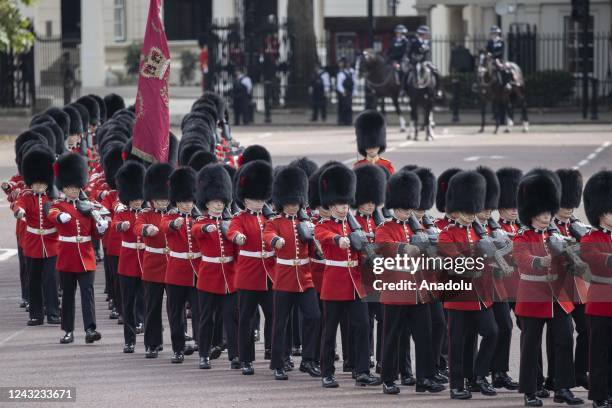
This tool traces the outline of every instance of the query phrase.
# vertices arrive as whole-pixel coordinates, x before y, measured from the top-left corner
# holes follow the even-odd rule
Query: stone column
[[[87,88],[96,87],[103,87],[105,84],[105,55],[104,32],[103,22],[104,8],[104,2],[99,0],[94,1],[88,0],[81,0],[81,48],[80,53],[82,86]]]

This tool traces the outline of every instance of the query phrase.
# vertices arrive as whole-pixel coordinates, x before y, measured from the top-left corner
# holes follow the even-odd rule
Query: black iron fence
[[[32,102],[35,97],[34,90],[33,49],[27,52],[18,54],[12,52],[0,53],[0,107],[10,108],[31,106]]]

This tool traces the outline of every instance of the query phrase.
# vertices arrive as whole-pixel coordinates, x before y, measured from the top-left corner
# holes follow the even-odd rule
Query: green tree
[[[17,53],[23,52],[33,45],[34,35],[30,29],[30,21],[21,15],[18,4],[22,4],[26,6],[31,6],[35,0],[0,0],[0,52],[4,52],[11,51]]]

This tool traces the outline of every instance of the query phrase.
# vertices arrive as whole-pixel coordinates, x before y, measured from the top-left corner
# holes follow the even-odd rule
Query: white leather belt
[[[26,227],[26,231],[34,234],[41,235],[48,235],[57,232],[57,229],[55,228],[43,229],[38,229],[28,226]]]
[[[202,255],[201,254],[200,252],[178,252],[170,251],[169,254],[172,257],[182,259],[189,259],[189,260],[198,258]]]
[[[520,279],[525,281],[536,282],[552,282],[557,280],[558,276],[557,274],[539,275],[533,275],[520,273]]]
[[[301,259],[298,258],[294,259],[285,259],[277,258],[276,260],[276,264],[291,266],[297,266],[309,264],[310,260],[309,258],[305,258]]]
[[[145,244],[143,243],[130,242],[122,241],[122,247],[124,247],[132,249],[136,249],[140,250],[145,249]]]
[[[271,252],[265,251],[253,251],[239,250],[239,255],[248,257],[259,258],[268,258],[274,256],[274,252],[272,250]]]
[[[203,255],[202,254],[201,260],[205,262],[222,264],[232,262],[233,260],[233,256],[214,257],[210,257]]]
[[[321,264],[325,264],[327,260],[323,259],[310,258],[310,261],[314,263]]]
[[[592,274],[591,279],[592,282],[605,284],[612,285],[612,277],[606,277],[598,275]]]
[[[358,260],[345,261],[325,260],[325,264],[326,266],[347,267],[355,267],[359,264]]]
[[[80,243],[88,242],[92,240],[90,236],[61,236],[61,234],[58,238],[60,242]]]
[[[145,251],[148,252],[158,254],[168,254],[169,252],[170,251],[166,248],[159,248],[147,246],[145,246]]]

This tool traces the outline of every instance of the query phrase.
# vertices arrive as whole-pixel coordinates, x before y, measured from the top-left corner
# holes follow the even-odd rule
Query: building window
[[[125,0],[114,0],[114,39],[118,42],[126,40],[126,13]]]
[[[594,38],[593,34],[594,22],[594,18],[591,14],[589,18],[588,32],[586,38],[583,38],[582,28],[580,24],[576,22],[569,16],[564,16],[565,48],[565,68],[570,72],[577,74],[582,73],[582,58],[581,51],[583,41],[586,42],[587,48],[587,66],[588,72],[593,73],[593,62]]]
[[[197,40],[203,35],[208,34],[212,21],[212,0],[173,0],[163,2],[164,10],[163,16],[167,38],[171,41],[176,40]]]

